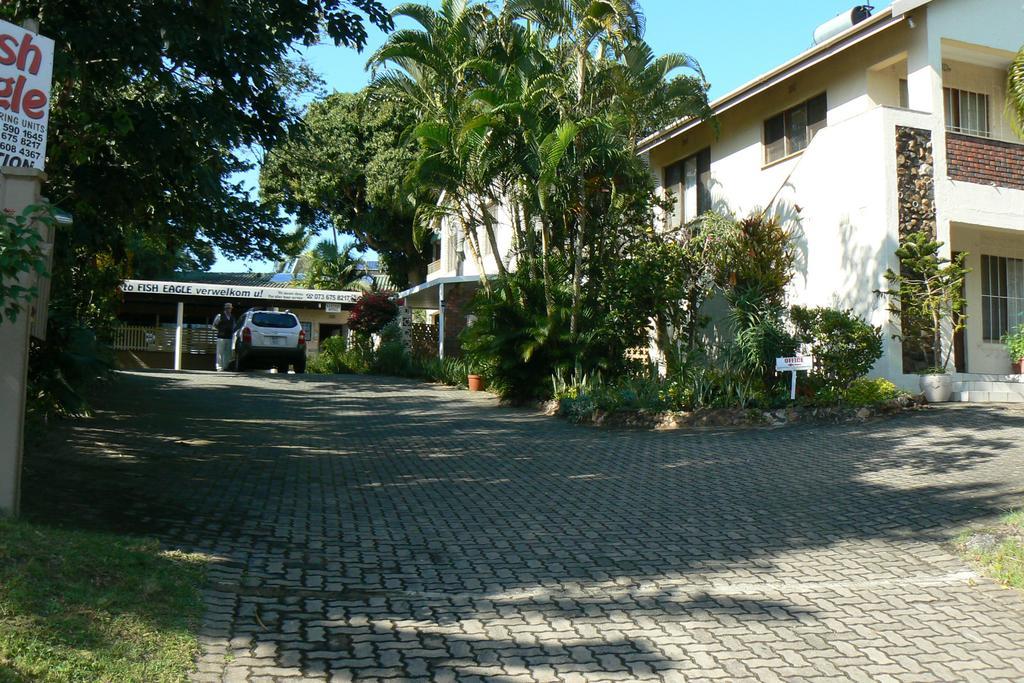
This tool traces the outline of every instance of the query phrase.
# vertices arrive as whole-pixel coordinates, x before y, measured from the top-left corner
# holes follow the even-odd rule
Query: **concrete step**
[[[1024,384],[1007,382],[987,381],[953,381],[953,390],[957,391],[1009,393],[1024,396]]]
[[[984,403],[1024,403],[1024,393],[997,390],[989,391],[967,390],[957,390],[955,386],[950,401],[955,402]]]
[[[1002,382],[1009,383],[1024,384],[1024,375],[1018,374],[996,374],[974,373],[957,373],[953,375],[954,382],[958,381],[981,382]]]

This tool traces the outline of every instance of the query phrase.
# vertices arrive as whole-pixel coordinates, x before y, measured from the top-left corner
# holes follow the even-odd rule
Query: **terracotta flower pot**
[[[1011,363],[1011,373],[1014,374],[1024,375],[1024,359],[1020,359]]]
[[[469,374],[467,378],[468,387],[470,391],[482,391],[484,387],[484,379],[481,375]]]

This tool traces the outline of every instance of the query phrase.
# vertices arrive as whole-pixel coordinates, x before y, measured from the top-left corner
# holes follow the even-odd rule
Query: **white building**
[[[947,251],[968,252],[967,326],[955,343],[957,372],[978,375],[959,377],[961,398],[1004,399],[1019,385],[993,383],[1010,372],[1010,361],[999,337],[1024,317],[1024,144],[1014,134],[1005,115],[1005,79],[1010,62],[1024,41],[1024,7],[1019,0],[897,0],[891,5],[712,103],[720,131],[705,121],[679,121],[640,143],[660,187],[677,197],[676,208],[664,221],[688,221],[707,208],[740,215],[768,206],[795,229],[800,257],[791,304],[849,308],[887,330],[885,354],[874,371],[908,387],[917,384],[891,326],[885,303],[873,291],[885,288],[884,271],[899,266],[894,254],[902,230],[933,229]]]
[[[961,398],[1004,399],[1024,385],[998,384],[1010,370],[1009,357],[999,337],[1024,316],[1024,144],[1014,134],[1005,115],[1005,78],[1011,59],[1024,41],[1024,8],[1020,0],[895,0],[893,5],[870,16],[860,11],[857,23],[712,103],[716,125],[700,120],[681,120],[640,143],[659,187],[677,197],[676,209],[662,221],[689,221],[708,208],[739,215],[768,206],[795,229],[800,256],[790,303],[848,308],[887,330],[885,353],[873,372],[909,387],[917,384],[898,342],[885,303],[873,293],[886,286],[884,271],[899,266],[894,254],[902,229],[932,229],[948,251],[968,252],[967,327],[955,342],[957,366]],[[440,233],[427,282],[401,293],[413,307],[440,310],[442,344],[450,346],[465,322],[458,311],[479,277],[457,231],[447,226]],[[506,258],[512,235],[499,209],[499,248]],[[495,254],[485,253],[488,272],[493,272]]]
[[[480,285],[480,269],[460,227],[451,219],[440,220],[438,229],[434,237],[434,259],[428,266],[427,276],[424,282],[410,287],[398,295],[407,316],[412,310],[425,312],[425,324],[413,324],[413,345],[422,348],[432,344],[440,357],[458,354],[458,336],[467,325],[468,303]],[[491,208],[498,253],[496,254],[482,227],[478,228],[476,243],[480,245],[480,256],[486,275],[493,276],[499,272],[497,261],[499,257],[509,270],[515,267],[512,256],[513,234],[510,215],[504,206],[496,205]],[[409,319],[405,324],[414,323]]]

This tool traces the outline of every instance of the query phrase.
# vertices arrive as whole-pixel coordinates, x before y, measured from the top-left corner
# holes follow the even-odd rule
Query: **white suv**
[[[231,368],[240,371],[259,368],[277,368],[279,372],[287,372],[289,365],[293,366],[296,373],[304,373],[306,368],[306,336],[298,319],[293,313],[262,310],[249,310],[242,316],[233,337]]]

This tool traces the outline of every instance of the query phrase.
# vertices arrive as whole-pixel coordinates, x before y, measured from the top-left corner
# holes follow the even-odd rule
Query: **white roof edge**
[[[933,0],[893,0],[892,7],[892,11],[895,16],[902,15],[932,1]]]
[[[827,41],[814,46],[774,69],[761,75],[713,101],[710,106],[712,111],[716,115],[728,110],[786,79],[904,20],[907,11],[926,4],[932,0],[895,0],[894,5],[883,9],[876,14]],[[682,133],[701,124],[705,120],[692,118],[677,121],[639,141],[638,152],[644,153]],[[901,7],[900,11],[896,11],[897,6]]]
[[[464,275],[460,276],[447,276],[430,280],[406,289],[396,294],[396,298],[406,298],[420,292],[441,284],[459,284],[469,282],[479,282],[480,279],[478,275]],[[495,277],[493,274],[486,277],[491,278]]]

